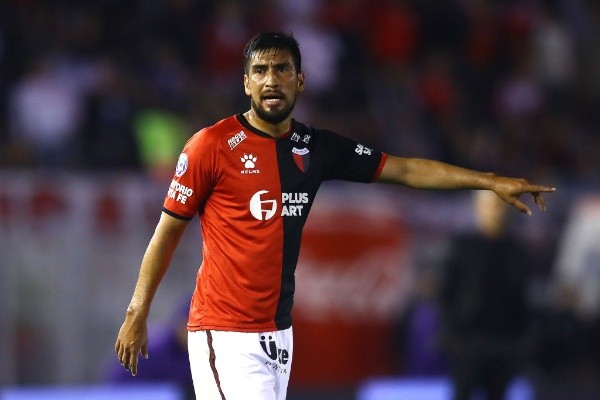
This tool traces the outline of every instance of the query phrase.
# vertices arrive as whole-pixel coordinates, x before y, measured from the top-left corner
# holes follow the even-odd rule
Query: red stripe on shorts
[[[212,372],[215,379],[216,384],[222,400],[226,400],[226,399],[221,388],[219,376],[216,366],[215,361],[216,361],[216,357],[213,346],[213,340],[212,336],[211,331],[207,330],[206,332],[207,338],[207,342],[209,350],[209,361]]]

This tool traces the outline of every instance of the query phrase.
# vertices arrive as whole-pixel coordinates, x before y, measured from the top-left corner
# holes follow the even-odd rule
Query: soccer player
[[[147,320],[152,300],[187,224],[195,214],[199,214],[203,240],[203,258],[192,297],[188,326],[188,350],[197,399],[258,400],[285,400],[293,357],[292,323],[291,314],[294,292],[294,273],[298,258],[302,230],[320,184],[327,180],[393,183],[421,189],[484,189],[493,191],[504,201],[529,215],[530,209],[518,199],[521,194],[530,193],[539,207],[545,210],[542,192],[553,192],[553,188],[531,184],[524,180],[473,171],[431,160],[398,157],[374,150],[327,130],[315,128],[296,121],[291,116],[298,94],[304,90],[305,80],[298,43],[292,36],[280,33],[260,33],[245,45],[243,86],[251,106],[247,112],[229,117],[201,130],[189,139],[180,156],[164,204],[161,216],[142,261],[136,286],[114,347],[122,365],[135,376],[138,366],[138,354],[148,358]]]

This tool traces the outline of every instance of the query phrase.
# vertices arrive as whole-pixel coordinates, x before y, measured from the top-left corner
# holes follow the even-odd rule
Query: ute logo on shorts
[[[289,352],[285,349],[277,349],[276,342],[272,340],[272,336],[268,336],[268,338],[261,334],[260,339],[260,344],[262,348],[265,353],[271,360],[276,361],[283,365],[287,364],[289,360]]]

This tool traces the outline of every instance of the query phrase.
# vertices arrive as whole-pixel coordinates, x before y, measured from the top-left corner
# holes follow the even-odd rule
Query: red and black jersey
[[[199,213],[203,240],[203,259],[197,277],[188,326],[190,330],[209,329],[248,332],[257,332],[285,329],[291,326],[291,312],[295,287],[294,275],[299,253],[302,230],[320,184],[327,180],[343,180],[361,182],[371,182],[378,176],[387,156],[327,130],[316,129],[293,120],[291,132],[276,139],[254,128],[240,114],[223,120],[198,132],[187,142],[179,159],[175,174],[164,202],[164,211],[174,217],[188,220]]]

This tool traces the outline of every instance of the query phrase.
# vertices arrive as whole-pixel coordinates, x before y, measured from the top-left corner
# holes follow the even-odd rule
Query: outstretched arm
[[[432,160],[415,158],[403,158],[389,155],[377,181],[379,182],[399,184],[414,188],[447,190],[458,189],[481,189],[492,190],[503,200],[512,205],[522,212],[531,214],[530,209],[518,199],[522,193],[532,193],[535,202],[543,212],[546,208],[541,193],[554,191],[554,188],[531,184],[524,179],[503,177],[490,173],[479,172]]]
[[[158,286],[169,266],[174,252],[185,229],[187,222],[174,218],[163,212],[143,258],[136,286],[130,303],[127,309],[125,319],[119,331],[115,345],[115,350],[122,365],[134,375],[137,374],[138,353],[147,359],[148,355],[147,320],[151,303]]]

